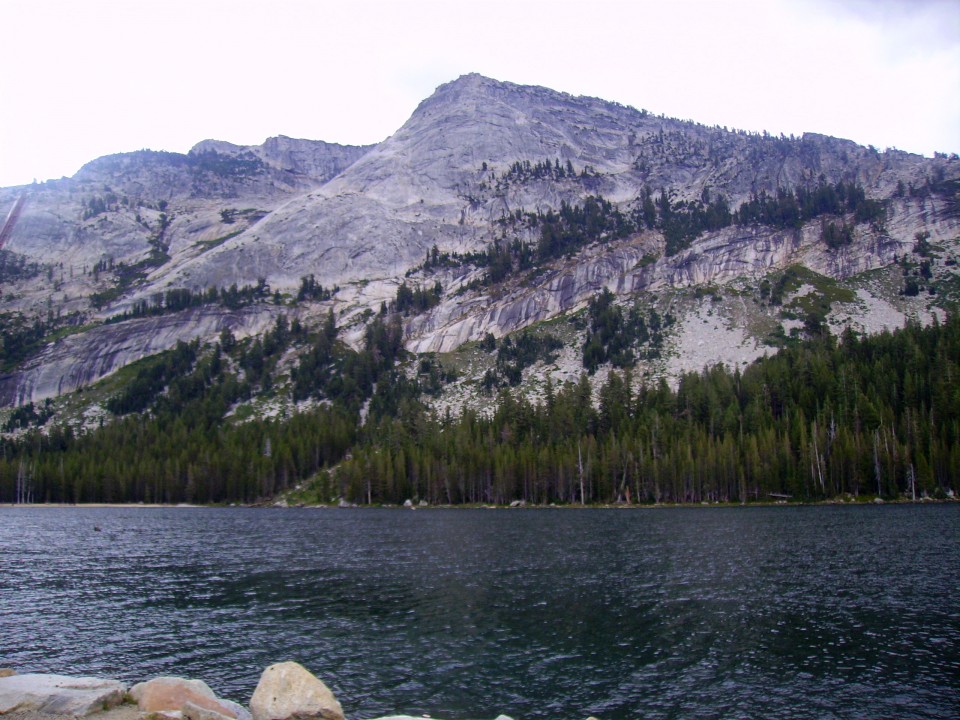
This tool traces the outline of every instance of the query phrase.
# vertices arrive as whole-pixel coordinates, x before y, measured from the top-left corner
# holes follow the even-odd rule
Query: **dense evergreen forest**
[[[211,353],[187,345],[142,367],[137,381],[114,400],[115,421],[81,436],[59,427],[3,442],[0,464],[0,502],[13,502],[26,483],[35,501],[253,502],[310,479],[303,497],[326,502],[342,497],[357,503],[398,503],[408,499],[439,503],[557,503],[750,502],[774,499],[817,500],[841,496],[938,497],[960,492],[960,319],[863,338],[848,332],[838,339],[826,335],[793,344],[739,372],[717,366],[683,376],[676,391],[664,383],[634,384],[630,368],[611,372],[595,398],[587,379],[548,389],[543,403],[533,404],[505,386],[490,417],[472,411],[441,417],[427,409],[420,397],[438,382],[436,364],[423,362],[414,380],[396,368],[403,353],[397,320],[375,319],[359,352],[340,343],[331,316],[315,336],[280,319],[275,329],[254,343],[238,344],[225,335]],[[322,406],[287,418],[243,420],[224,416],[256,386],[269,385],[278,357],[295,342],[313,348],[292,371],[297,396],[323,398]],[[503,353],[506,365],[520,352],[544,352],[522,337]]]
[[[456,419],[431,417],[409,406],[407,414],[363,428],[352,459],[337,470],[336,479],[351,498],[392,501],[420,497],[432,502],[508,502],[516,498],[536,503],[756,501],[785,496],[799,500],[826,499],[844,494],[940,496],[960,490],[960,324],[955,317],[944,325],[859,339],[848,333],[838,342],[828,336],[788,348],[739,372],[716,367],[684,376],[675,392],[662,383],[633,391],[629,373],[611,373],[594,404],[587,381],[548,391],[545,402],[537,406],[503,391],[491,419],[468,413]]]

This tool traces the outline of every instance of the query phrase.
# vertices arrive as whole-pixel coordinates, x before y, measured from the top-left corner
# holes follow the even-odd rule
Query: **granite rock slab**
[[[88,677],[73,677],[51,674],[29,673],[0,678],[0,714],[17,711],[31,711],[46,714],[84,717],[120,704],[127,690],[127,686],[116,680]]]

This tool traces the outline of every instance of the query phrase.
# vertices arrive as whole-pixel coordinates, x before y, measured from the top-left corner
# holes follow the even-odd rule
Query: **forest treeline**
[[[191,368],[150,403],[151,412],[129,414],[80,437],[62,427],[4,442],[0,470],[0,502],[13,502],[19,481],[28,478],[35,501],[252,502],[308,480],[306,496],[323,502],[342,497],[353,502],[398,503],[408,499],[439,503],[558,503],[764,501],[785,496],[797,501],[852,495],[937,497],[960,492],[960,319],[954,316],[942,323],[861,338],[848,331],[839,339],[827,335],[792,345],[739,371],[717,366],[684,375],[675,390],[663,382],[635,384],[629,370],[611,372],[595,397],[587,379],[547,389],[543,402],[533,403],[508,388],[501,390],[489,417],[467,409],[460,415],[438,415],[421,403],[423,373],[414,378],[398,371],[394,361],[402,355],[396,323],[376,319],[359,352],[337,342],[332,320],[313,338],[279,323],[267,345],[195,354],[183,348],[150,377],[169,373],[179,363]],[[234,403],[250,390],[226,369],[259,356],[260,379],[269,375],[271,359],[299,337],[314,346],[313,356],[295,369],[300,395],[324,398],[325,405],[285,419],[222,419]]]
[[[548,390],[544,402],[536,405],[504,390],[490,419],[469,411],[456,419],[437,418],[408,405],[406,414],[363,428],[350,461],[341,465],[334,479],[352,500],[397,502],[409,497],[444,503],[481,502],[502,503],[520,499],[533,503],[761,501],[786,496],[796,500],[817,500],[844,495],[940,497],[960,489],[960,324],[955,317],[943,325],[859,338],[848,332],[839,341],[828,336],[787,348],[738,372],[718,366],[683,376],[676,391],[662,382],[633,390],[629,372],[611,372],[595,404],[587,380]]]
[[[35,502],[248,502],[269,497],[340,461],[355,442],[361,406],[377,417],[395,407],[386,390],[400,393],[406,387],[394,365],[402,348],[399,318],[374,320],[367,329],[363,346],[358,352],[335,340],[338,332],[331,312],[319,330],[311,335],[297,322],[280,315],[274,327],[259,337],[240,343],[226,330],[211,350],[202,351],[197,343],[180,343],[171,350],[140,362],[132,379],[105,404],[116,419],[82,435],[65,425],[33,430],[15,440],[0,440],[0,503],[31,496]],[[292,390],[301,397],[321,397],[328,403],[302,413],[268,419],[235,415],[253,395],[269,394],[280,373],[278,359],[294,344],[309,348],[292,371]]]

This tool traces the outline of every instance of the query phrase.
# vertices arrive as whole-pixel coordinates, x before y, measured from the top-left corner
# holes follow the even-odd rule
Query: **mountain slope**
[[[11,318],[42,318],[47,334],[70,335],[5,363],[12,372],[0,381],[0,399],[8,405],[57,397],[180,340],[213,340],[226,329],[242,338],[268,328],[281,312],[310,325],[333,307],[348,340],[359,343],[367,317],[395,298],[401,283],[442,288],[438,304],[404,316],[407,348],[416,352],[453,351],[467,341],[504,335],[568,312],[578,312],[604,287],[628,304],[644,293],[665,297],[671,292],[729,283],[749,289],[797,264],[833,279],[848,279],[913,254],[919,236],[941,250],[932,266],[940,278],[952,277],[960,227],[957,192],[960,162],[943,156],[931,159],[817,135],[790,138],[750,134],[660,117],[618,104],[468,75],[438,88],[394,135],[371,149],[276,137],[255,148],[204,140],[187,155],[144,151],[94,160],[73,177],[33,187],[0,189],[0,216],[6,216],[21,195],[27,198],[16,224],[6,230],[9,274],[0,307]],[[724,216],[724,222],[678,234],[670,219],[690,219],[706,209],[766,203],[824,189],[857,192],[882,210],[882,217],[862,221],[852,206],[779,225]],[[618,230],[592,228],[570,246],[554,251],[540,246],[555,214],[610,201],[600,220],[622,217]],[[141,318],[100,327],[103,320],[142,313],[146,307],[163,313],[163,332]],[[203,311],[179,309],[169,298],[185,292],[205,295]],[[251,289],[241,316],[223,292],[231,286]],[[328,289],[313,299],[294,297],[306,276]],[[912,313],[928,318],[929,296]],[[836,244],[824,240],[834,231],[843,235]],[[879,298],[869,294],[863,313]],[[432,253],[445,262],[425,263]],[[750,353],[763,351],[758,337]]]
[[[809,135],[798,140],[744,135],[653,116],[611,103],[493,81],[474,74],[443,86],[421,104],[401,129],[318,191],[290,201],[258,225],[209,254],[172,269],[167,282],[195,287],[249,280],[258,271],[273,287],[292,288],[298,283],[305,264],[326,284],[397,275],[419,262],[435,243],[441,250],[478,251],[495,238],[495,220],[518,209],[552,209],[597,193],[622,204],[634,201],[643,187],[672,189],[677,200],[699,199],[705,189],[724,194],[734,206],[754,193],[815,182],[822,176],[828,183],[844,179],[861,183],[875,197],[889,197],[900,183],[923,185],[931,162],[900,152],[880,154],[850,142]],[[591,176],[563,181],[497,182],[515,161],[569,161],[577,174],[590,167]]]

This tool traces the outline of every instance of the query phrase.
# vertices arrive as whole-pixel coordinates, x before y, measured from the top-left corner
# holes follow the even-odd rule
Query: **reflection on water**
[[[134,681],[162,673],[202,678],[223,695],[246,702],[264,666],[294,658],[325,680],[354,719],[396,712],[446,717],[587,718],[807,717],[811,718],[956,717],[960,701],[959,506],[736,508],[616,510],[266,510],[246,509],[0,508],[0,664],[21,670],[111,676]]]

